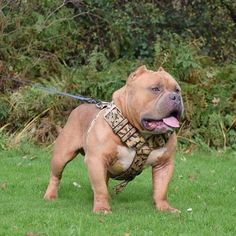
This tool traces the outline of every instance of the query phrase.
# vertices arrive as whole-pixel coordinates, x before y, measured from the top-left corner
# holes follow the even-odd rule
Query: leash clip
[[[96,103],[96,107],[100,109],[104,109],[105,108],[109,106],[107,105],[111,104],[109,102],[99,101],[100,102]]]

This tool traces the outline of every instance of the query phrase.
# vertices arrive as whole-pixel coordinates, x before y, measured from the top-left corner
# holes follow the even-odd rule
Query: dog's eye
[[[152,90],[154,92],[160,92],[162,90],[158,87],[153,87]]]
[[[178,88],[176,88],[175,91],[176,93],[180,93],[182,91]]]

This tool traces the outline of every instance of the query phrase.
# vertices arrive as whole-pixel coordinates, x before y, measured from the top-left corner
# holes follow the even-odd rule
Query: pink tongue
[[[171,117],[164,118],[163,121],[165,124],[171,127],[178,128],[179,126],[179,122],[175,117],[171,116]]]

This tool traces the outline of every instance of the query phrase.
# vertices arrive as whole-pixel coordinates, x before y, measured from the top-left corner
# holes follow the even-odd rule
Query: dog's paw
[[[103,196],[98,196],[94,197],[93,210],[94,213],[100,213],[107,214],[111,213],[111,208],[109,204],[108,197],[109,196],[105,196],[101,195]]]
[[[111,210],[101,209],[97,210],[93,210],[93,212],[96,214],[104,214],[105,215],[110,214],[113,212]]]
[[[171,212],[172,213],[179,214],[182,212],[178,209],[174,208],[171,207],[163,211]]]
[[[94,205],[93,210],[94,213],[101,213],[106,215],[107,214],[108,214],[112,213],[111,209],[109,205],[103,205],[105,206],[98,204],[96,205]]]
[[[180,214],[181,212],[181,211],[175,208],[171,207],[167,201],[160,201],[156,203],[156,207],[158,210],[168,212]]]
[[[45,200],[49,201],[57,199],[57,192],[53,191],[46,191],[45,195],[44,196],[44,200]]]

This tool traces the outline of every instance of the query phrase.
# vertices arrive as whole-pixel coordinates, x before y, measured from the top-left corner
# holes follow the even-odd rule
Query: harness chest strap
[[[139,134],[138,130],[134,127],[129,122],[122,114],[120,110],[116,107],[114,103],[110,103],[107,107],[107,110],[104,116],[104,118],[110,126],[115,134],[118,135],[122,142],[126,144],[130,148],[135,149],[136,153],[132,163],[129,168],[118,176],[114,176],[110,174],[111,177],[117,180],[125,180],[112,189],[117,193],[121,192],[128,183],[128,182],[132,180],[143,171],[146,162],[149,155],[154,148],[162,147],[166,144],[166,139],[165,135],[159,135],[157,136],[153,135],[145,139]]]

